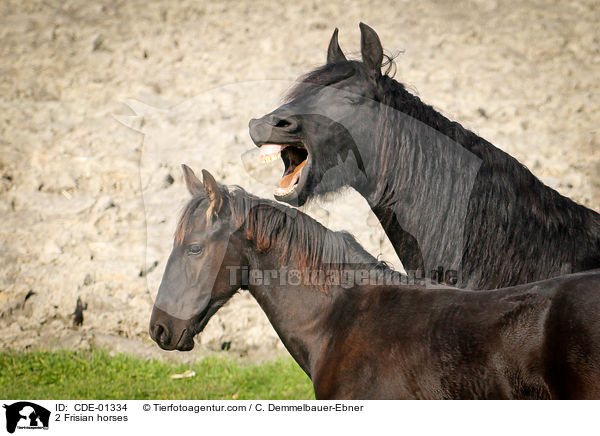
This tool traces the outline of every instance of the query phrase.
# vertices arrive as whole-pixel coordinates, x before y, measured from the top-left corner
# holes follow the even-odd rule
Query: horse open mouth
[[[274,161],[280,156],[284,164],[284,172],[278,183],[278,185],[274,190],[274,196],[281,198],[289,196],[300,188],[305,178],[302,178],[302,173],[308,161],[309,155],[308,151],[302,143],[292,144],[279,144],[267,143],[260,146],[260,158],[262,162],[267,163]]]

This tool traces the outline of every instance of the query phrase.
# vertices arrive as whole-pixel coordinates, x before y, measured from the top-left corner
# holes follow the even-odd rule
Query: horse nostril
[[[167,344],[169,340],[169,333],[165,326],[159,323],[157,323],[154,328],[153,334],[156,341],[161,344]]]
[[[298,126],[298,122],[292,118],[287,118],[275,115],[273,115],[270,120],[270,124],[274,127],[288,131],[292,131],[296,130]]]
[[[288,120],[282,119],[281,119],[277,121],[274,126],[279,128],[283,128],[287,127],[291,124]]]

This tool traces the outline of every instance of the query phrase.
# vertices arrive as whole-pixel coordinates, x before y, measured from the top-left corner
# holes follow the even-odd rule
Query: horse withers
[[[184,165],[185,182],[192,196],[178,223],[172,252],[169,258],[150,321],[150,336],[165,350],[191,350],[195,335],[201,332],[213,314],[240,289],[247,289],[260,305],[291,355],[312,380],[317,399],[600,399],[600,273],[581,273],[499,290],[473,292],[445,286],[428,287],[404,282],[408,280],[371,256],[348,233],[331,231],[298,210],[248,194],[244,189],[223,187],[205,170],[203,183]]]

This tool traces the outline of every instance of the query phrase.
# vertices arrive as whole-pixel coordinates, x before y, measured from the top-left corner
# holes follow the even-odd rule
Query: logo
[[[6,428],[9,433],[14,433],[16,429],[48,429],[50,416],[50,411],[45,408],[34,403],[22,401],[14,403],[11,405],[2,405],[6,410]]]

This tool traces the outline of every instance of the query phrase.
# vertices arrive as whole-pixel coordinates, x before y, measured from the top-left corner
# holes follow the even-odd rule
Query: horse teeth
[[[260,155],[260,160],[264,163],[269,163],[274,161],[277,160],[280,154],[281,153],[274,153],[276,154],[266,155]]]
[[[275,195],[282,197],[290,195],[296,188],[297,184],[292,186],[285,189],[277,187],[274,191]]]

